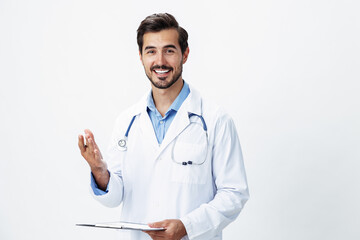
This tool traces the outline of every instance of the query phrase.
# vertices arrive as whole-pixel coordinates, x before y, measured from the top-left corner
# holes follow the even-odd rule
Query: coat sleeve
[[[249,197],[247,182],[240,143],[238,137],[235,126],[231,118],[227,115],[223,115],[217,122],[215,126],[213,151],[212,160],[213,182],[215,183],[216,191],[214,198],[210,202],[203,204],[199,207],[180,219],[184,223],[188,236],[189,240],[204,240],[211,239],[217,236],[221,235],[222,230],[231,222],[235,220],[244,206]]]

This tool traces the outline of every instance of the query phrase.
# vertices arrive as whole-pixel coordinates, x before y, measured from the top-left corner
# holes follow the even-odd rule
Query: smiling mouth
[[[161,70],[155,69],[154,71],[158,74],[165,74],[169,72],[170,70],[171,69]]]
[[[155,65],[151,67],[151,71],[152,71],[159,77],[167,77],[167,76],[173,69],[172,67],[164,65]]]

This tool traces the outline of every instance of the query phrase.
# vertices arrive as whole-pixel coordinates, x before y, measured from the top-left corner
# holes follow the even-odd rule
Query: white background
[[[211,98],[227,109],[234,119],[242,145],[250,190],[251,198],[237,220],[224,230],[225,239],[268,240],[290,239],[327,240],[360,238],[360,93],[360,5],[358,1],[342,0],[309,0],[195,1],[120,1],[70,0],[54,1],[44,0],[20,1],[0,0],[0,186],[0,239],[98,239],[103,236],[113,240],[114,231],[74,227],[75,223],[82,222],[118,220],[120,209],[107,209],[91,198],[89,191],[89,168],[77,150],[77,137],[86,127],[93,130],[100,147],[106,147],[117,114],[137,101],[150,87],[140,64],[136,42],[136,29],[143,18],[155,12],[171,12],[189,33],[190,57],[184,68],[184,78],[205,96]]]

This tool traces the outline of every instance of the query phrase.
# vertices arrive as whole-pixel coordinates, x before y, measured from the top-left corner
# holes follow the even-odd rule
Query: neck
[[[161,89],[157,88],[152,85],[152,94],[155,105],[155,106],[161,115],[164,116],[166,112],[179,94],[183,86],[183,80],[181,77],[169,88],[165,89]]]

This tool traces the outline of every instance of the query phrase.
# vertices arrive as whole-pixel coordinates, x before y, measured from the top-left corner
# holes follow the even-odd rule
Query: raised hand
[[[78,145],[82,155],[89,165],[94,177],[97,184],[100,189],[105,190],[107,186],[110,177],[108,172],[107,169],[107,165],[105,161],[103,159],[100,150],[95,141],[93,133],[88,129],[85,129],[84,132],[85,132],[85,136],[86,144],[84,142],[84,137],[81,135],[78,136]]]

